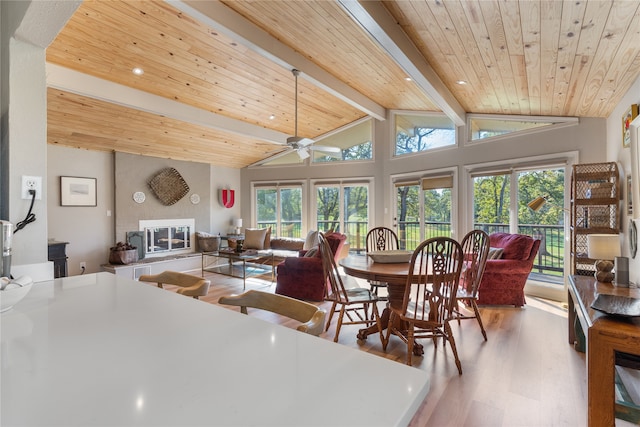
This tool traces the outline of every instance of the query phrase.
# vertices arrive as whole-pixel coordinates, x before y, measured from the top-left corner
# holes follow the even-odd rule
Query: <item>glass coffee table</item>
[[[202,276],[205,271],[243,279],[243,289],[246,289],[246,278],[267,274],[271,271],[271,283],[275,278],[274,256],[272,251],[257,251],[249,250],[241,252],[235,252],[235,250],[223,250],[208,252],[202,252]]]

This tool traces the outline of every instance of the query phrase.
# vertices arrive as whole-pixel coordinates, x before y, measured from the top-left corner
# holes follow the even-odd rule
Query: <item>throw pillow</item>
[[[487,256],[487,259],[499,259],[501,258],[504,251],[504,249],[502,248],[497,248],[491,247]]]
[[[314,247],[318,245],[318,231],[310,230],[307,235],[303,247],[304,250],[309,250]]]
[[[270,249],[271,245],[270,246],[271,238],[271,233],[272,229],[271,226],[266,229],[267,231],[265,235],[264,243],[263,245],[263,249]]]
[[[265,237],[267,233],[267,228],[263,229],[245,229],[245,237],[243,249],[253,249],[262,250],[264,247]]]
[[[313,247],[305,252],[304,257],[315,257],[317,256],[319,252],[318,249],[320,248],[316,247]]]

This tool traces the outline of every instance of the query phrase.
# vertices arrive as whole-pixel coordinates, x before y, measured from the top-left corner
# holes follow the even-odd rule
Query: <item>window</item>
[[[314,144],[318,147],[326,146],[333,147],[337,147],[341,149],[341,153],[327,153],[320,150],[314,150],[312,160],[315,163],[363,160],[369,160],[373,158],[372,130],[373,122],[370,118],[367,120],[354,124],[328,136],[316,140]]]
[[[367,183],[348,183],[344,184],[319,184],[315,185],[316,199],[316,229],[322,231],[332,230],[341,232],[347,235],[347,240],[352,251],[364,251],[366,247],[365,242],[367,232],[369,228],[369,187]]]
[[[501,116],[469,114],[467,118],[467,127],[469,131],[468,139],[470,142],[500,137],[507,134],[520,133],[539,131],[544,129],[557,128],[561,126],[573,125],[578,123],[577,118],[557,117],[532,117],[528,118],[523,116]]]
[[[396,182],[396,212],[395,223],[401,249],[413,250],[423,241],[429,238],[440,236],[452,237],[452,205],[453,175],[450,171],[441,175],[424,177],[416,181]]]
[[[402,114],[398,113],[394,115],[395,123],[395,156],[427,151],[434,149],[456,145],[455,124],[446,116],[439,114]]]
[[[564,167],[555,167],[514,170],[473,175],[474,221],[474,228],[483,230],[490,234],[496,232],[526,234],[542,241],[531,276],[538,280],[563,285],[564,271],[565,237],[564,212],[564,193],[565,171]],[[536,213],[527,207],[528,202],[541,195],[547,195],[554,203],[549,203]]]
[[[259,228],[264,228],[271,227],[273,235],[280,237],[293,237],[298,238],[302,237],[302,220],[303,210],[302,185],[297,184],[282,186],[256,186],[255,191],[255,201],[256,223]]]

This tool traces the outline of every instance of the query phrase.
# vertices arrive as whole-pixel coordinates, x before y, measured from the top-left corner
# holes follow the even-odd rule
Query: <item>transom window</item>
[[[496,139],[505,135],[516,133],[534,132],[562,126],[573,125],[578,123],[577,118],[557,117],[537,117],[515,116],[501,116],[470,114],[467,116],[468,140],[471,142],[490,139]]]
[[[332,134],[316,140],[314,145],[317,147],[327,146],[332,147],[337,147],[341,149],[341,153],[328,153],[321,150],[313,150],[312,162],[317,163],[347,161],[362,160],[368,160],[373,158],[372,129],[373,122],[370,118],[359,123],[352,125]]]
[[[454,123],[447,117],[441,114],[417,113],[413,114],[399,113],[394,114],[395,122],[395,156],[422,152],[439,148],[453,146],[456,144],[456,135]]]

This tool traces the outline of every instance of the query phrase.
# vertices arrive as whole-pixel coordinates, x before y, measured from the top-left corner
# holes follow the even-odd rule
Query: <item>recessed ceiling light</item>
[[[410,77],[405,77],[405,80],[408,81],[412,81],[412,78]]]
[[[274,120],[275,119],[275,115],[273,114],[272,113],[269,117],[270,120]]]
[[[142,75],[144,74],[144,70],[143,69],[139,67],[136,67],[132,69],[132,72],[136,75]]]
[[[460,85],[466,85],[467,83],[467,81],[462,80],[458,80],[456,83]]]

